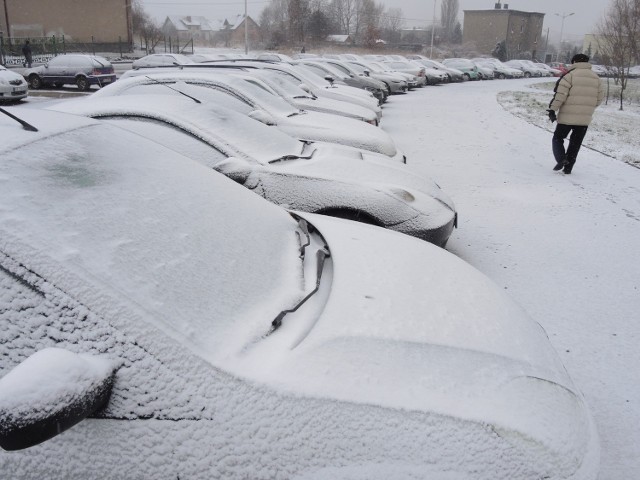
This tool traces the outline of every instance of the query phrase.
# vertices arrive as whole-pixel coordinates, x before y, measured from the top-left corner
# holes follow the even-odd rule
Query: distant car
[[[473,60],[476,64],[484,67],[491,68],[494,73],[494,78],[502,79],[523,78],[523,71],[507,66],[498,59],[479,58]]]
[[[445,75],[432,69],[432,74],[427,76],[427,71],[428,67],[425,66],[406,59],[402,60],[393,59],[395,60],[387,60],[381,63],[387,66],[393,71],[406,73],[415,76],[418,81],[418,86],[424,86],[430,84],[444,82]]]
[[[25,69],[22,74],[32,89],[39,89],[46,86],[62,87],[67,84],[74,84],[82,91],[88,91],[92,85],[104,86],[116,82],[116,76],[112,64],[106,59],[100,56],[76,54],[66,54],[54,57],[45,64],[37,67]]]
[[[453,201],[429,178],[406,165],[392,162],[385,156],[324,143],[302,142],[238,113],[210,102],[197,104],[181,95],[128,95],[119,97],[102,97],[55,103],[50,109],[109,120],[129,131],[139,134],[179,152],[222,173],[270,201],[293,210],[324,214],[363,222],[394,230],[444,247],[458,219]]]
[[[460,82],[464,80],[462,71],[452,67],[448,67],[441,63],[427,58],[420,55],[416,55],[409,58],[412,60],[427,67],[435,69],[445,73],[447,76],[447,82]]]
[[[290,56],[284,54],[276,53],[261,53],[263,54],[258,54],[255,58],[259,60],[265,60],[279,62],[289,62],[293,60]]]
[[[534,64],[542,69],[547,70],[550,74],[552,76],[558,77],[562,75],[562,71],[558,69],[553,68],[546,64],[538,62],[534,62]]]
[[[560,62],[551,62],[550,66],[555,69],[560,70],[563,74],[567,72],[568,71],[568,67],[567,64]]]
[[[370,91],[382,103],[387,100],[388,92],[386,86],[383,82],[361,74],[346,62],[344,61],[326,58],[318,58],[320,59],[302,60],[296,61],[302,63],[308,66],[311,66],[325,70],[325,77],[339,72],[339,80],[348,85]]]
[[[28,85],[25,79],[19,74],[8,69],[1,65],[0,66],[0,102],[5,103],[18,101],[27,97],[28,95]]]
[[[408,87],[408,83],[404,77],[392,72],[387,72],[373,64],[370,64],[365,61],[348,60],[344,59],[350,66],[365,76],[370,76],[385,83],[389,94],[403,93],[407,91]]]
[[[182,54],[172,53],[162,53],[160,54],[150,54],[133,61],[132,66],[133,69],[168,66],[175,65],[181,65],[194,63],[194,61],[187,56]]]
[[[361,89],[344,85],[335,84],[331,85],[326,80],[300,65],[296,65],[284,62],[278,62],[247,60],[229,60],[206,63],[207,67],[215,66],[228,67],[238,67],[248,69],[263,69],[280,73],[282,77],[287,79],[293,84],[319,97],[344,101],[367,108],[375,112],[379,121],[382,117],[382,111],[376,98],[371,93]]]
[[[504,62],[507,66],[518,69],[522,71],[525,78],[536,77],[548,76],[546,70],[543,70],[535,65],[531,61],[525,60],[520,60],[515,59]]]
[[[429,479],[596,480],[599,446],[596,430],[585,401],[544,332],[500,287],[458,257],[423,241],[376,227],[310,213],[286,211],[189,158],[112,124],[41,109],[10,109],[39,131],[25,131],[20,124],[0,114],[0,306],[0,440],[3,477],[56,480],[77,479]]]
[[[479,80],[479,75],[477,66],[471,61],[467,59],[459,58],[452,58],[441,61],[445,66],[457,69],[463,72],[463,76],[464,80]]]
[[[481,63],[474,62],[476,66],[478,69],[478,73],[481,80],[491,80],[495,78],[494,70],[493,66],[481,64]]]

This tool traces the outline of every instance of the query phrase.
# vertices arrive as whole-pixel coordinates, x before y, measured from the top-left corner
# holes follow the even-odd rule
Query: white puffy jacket
[[[562,124],[588,126],[591,122],[595,108],[601,104],[604,96],[604,90],[601,80],[591,69],[591,64],[587,62],[577,62],[570,66],[568,72],[559,79],[554,90],[555,94],[548,108],[557,112],[557,121]]]

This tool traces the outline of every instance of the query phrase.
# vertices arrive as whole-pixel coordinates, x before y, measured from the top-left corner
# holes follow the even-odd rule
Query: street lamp
[[[560,46],[557,58],[556,60],[559,61],[560,53],[562,50],[563,34],[565,17],[566,18],[570,16],[575,14],[574,13],[565,14],[564,11],[562,15],[557,13],[554,15],[562,17],[561,29],[560,34]]]

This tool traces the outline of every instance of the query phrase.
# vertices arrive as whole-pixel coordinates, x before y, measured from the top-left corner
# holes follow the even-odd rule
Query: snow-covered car
[[[245,114],[268,125],[274,126],[295,138],[302,140],[331,142],[383,154],[398,162],[407,162],[404,154],[398,150],[391,136],[379,128],[354,119],[318,112],[310,112],[297,109],[275,94],[262,82],[256,78],[249,78],[234,74],[223,74],[186,70],[172,70],[161,73],[131,75],[126,78],[122,78],[108,89],[104,89],[95,93],[107,96],[131,93],[155,93],[166,94],[167,87],[178,82],[202,87],[197,96],[204,101],[212,101],[231,109]]]
[[[514,59],[503,63],[511,68],[515,68],[522,71],[525,78],[536,77],[548,76],[548,72],[533,64],[533,62],[526,60],[520,60]]]
[[[518,69],[510,67],[506,65],[498,59],[494,58],[478,58],[473,60],[477,64],[492,69],[494,73],[494,77],[500,79],[524,78],[523,72]]]
[[[158,67],[162,67],[176,65],[187,65],[193,63],[197,63],[188,56],[186,55],[175,53],[160,53],[156,54],[149,54],[133,61],[132,66],[133,69]]]
[[[547,70],[550,74],[550,76],[553,76],[558,77],[562,75],[562,71],[558,69],[553,68],[548,65],[544,63],[538,62],[534,62],[534,64],[544,70]]]
[[[377,112],[371,109],[340,100],[335,100],[317,96],[298,85],[293,85],[281,75],[275,72],[264,69],[255,69],[247,72],[246,74],[258,78],[272,88],[274,92],[283,98],[294,107],[301,110],[319,112],[341,116],[358,120],[377,126],[379,121]]]
[[[28,85],[25,79],[19,74],[8,69],[1,65],[0,66],[0,103],[15,102],[25,98],[28,96]]]
[[[446,83],[453,82],[460,82],[464,80],[462,71],[452,67],[448,67],[441,63],[421,56],[416,56],[415,58],[411,58],[411,60],[430,68],[444,72],[447,76]]]
[[[379,121],[382,117],[382,111],[376,98],[371,93],[361,89],[345,85],[331,84],[303,66],[282,62],[278,62],[243,60],[235,60],[231,61],[221,61],[207,64],[206,68],[213,68],[217,66],[231,66],[250,69],[258,68],[276,72],[296,86],[300,87],[318,97],[347,102],[369,109],[375,112]]]
[[[442,62],[445,66],[459,70],[463,72],[463,77],[464,81],[473,80],[478,80],[479,76],[477,66],[471,61],[467,59],[461,58],[450,58],[448,59],[444,59]]]
[[[269,52],[271,53],[266,53],[258,54],[255,58],[258,60],[263,60],[279,62],[289,62],[293,60],[290,56],[284,54]]]
[[[28,131],[9,117],[1,117],[0,212],[0,445],[12,452],[0,451],[0,466],[14,478],[221,478],[372,479],[403,478],[595,480],[597,473],[597,438],[586,405],[545,334],[498,286],[456,256],[425,242],[379,228],[308,213],[288,213],[215,172],[160,145],[106,123],[44,110],[11,108],[12,112],[39,131]]]
[[[474,62],[478,70],[478,73],[481,80],[491,80],[495,78],[494,72],[494,68],[492,66],[488,66]]]
[[[418,81],[418,86],[424,86],[430,83],[435,83],[444,82],[444,75],[439,72],[438,71],[408,60],[401,61],[399,60],[388,60],[383,63],[391,70],[397,72],[403,72],[415,76]],[[431,76],[427,76],[427,69],[428,69],[435,73]]]
[[[48,86],[61,87],[67,84],[74,84],[82,91],[88,91],[93,84],[101,87],[111,84],[117,80],[112,64],[106,59],[100,56],[79,54],[65,54],[54,57],[45,64],[23,70],[23,75],[33,90]]]
[[[171,148],[224,174],[270,201],[291,209],[352,219],[398,231],[444,247],[458,220],[454,203],[432,180],[403,164],[391,163],[387,157],[360,150],[347,149],[330,144],[302,142],[240,114],[211,103],[197,104],[183,95],[149,95],[94,98],[57,103],[50,108],[60,111],[116,121],[117,125]]]
[[[318,75],[328,80],[332,83],[336,82],[371,92],[378,100],[380,104],[384,103],[388,95],[385,84],[372,78],[358,75],[356,71],[349,67],[343,65],[344,61],[322,58],[304,59],[295,60],[291,63],[304,65],[313,71]]]
[[[361,75],[369,76],[383,82],[386,86],[388,94],[405,93],[408,89],[408,83],[406,79],[397,73],[382,71],[384,70],[373,65],[369,64],[364,61],[356,61],[344,59],[344,61]]]

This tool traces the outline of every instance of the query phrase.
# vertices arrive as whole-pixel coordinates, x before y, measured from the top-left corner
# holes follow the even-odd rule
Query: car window
[[[330,63],[331,67],[335,68],[339,70],[343,73],[347,75],[350,75],[351,73],[348,69],[341,65],[333,63]]]
[[[126,118],[120,117],[104,117],[105,121],[154,141],[209,167],[213,167],[218,163],[228,158],[228,156],[214,146],[183,130],[173,125],[152,118],[130,117]]]

